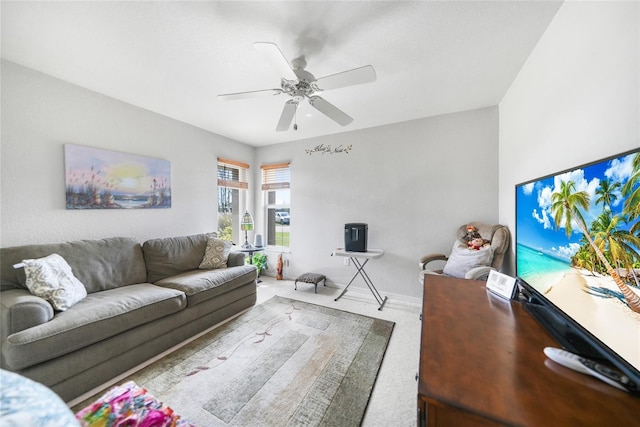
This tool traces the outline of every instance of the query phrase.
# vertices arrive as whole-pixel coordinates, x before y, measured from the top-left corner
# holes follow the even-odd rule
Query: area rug
[[[312,304],[276,296],[195,340],[122,381],[132,381],[193,424],[201,427],[224,426],[356,426],[361,423],[395,323]]]

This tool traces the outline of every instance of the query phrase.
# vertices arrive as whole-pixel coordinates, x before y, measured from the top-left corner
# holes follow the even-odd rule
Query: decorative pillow
[[[227,267],[227,260],[232,246],[231,242],[222,240],[210,235],[208,238],[204,256],[202,261],[199,266],[200,269],[214,269]]]
[[[443,273],[450,276],[461,278],[465,278],[466,273],[473,268],[481,266],[488,266],[492,263],[493,252],[490,246],[484,247],[478,250],[470,249],[465,246],[460,246],[458,242],[456,242],[452,250],[451,254],[444,267]]]
[[[44,299],[51,303],[54,309],[60,311],[64,311],[87,296],[87,292],[84,286],[73,274],[71,268],[63,258],[57,254],[53,254],[43,258],[23,260],[26,278],[26,285],[31,293]]]

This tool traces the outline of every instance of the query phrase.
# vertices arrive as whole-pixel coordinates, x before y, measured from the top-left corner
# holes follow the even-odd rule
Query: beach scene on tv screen
[[[606,345],[636,368],[640,370],[640,151],[635,151],[516,186],[516,257],[517,275],[536,289],[556,306],[579,323]]]

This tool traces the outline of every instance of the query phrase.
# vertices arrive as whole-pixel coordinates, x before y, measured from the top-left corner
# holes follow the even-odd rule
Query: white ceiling
[[[560,1],[263,1],[241,2],[224,1],[114,2],[108,1],[58,2],[1,1],[2,58],[123,101],[250,145],[259,146],[354,130],[498,104],[560,6]],[[274,131],[287,95],[228,102],[219,101],[217,94],[279,87],[280,74],[251,47],[256,40],[276,43],[289,60],[305,54],[308,71],[319,77],[370,64],[378,74],[375,82],[323,92],[322,96],[355,119],[344,128],[302,102],[297,115],[298,131]]]

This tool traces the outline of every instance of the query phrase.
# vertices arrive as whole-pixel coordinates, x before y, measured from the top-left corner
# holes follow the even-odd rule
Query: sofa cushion
[[[229,253],[227,261],[227,267],[242,266],[246,265],[245,264],[245,254],[241,252],[233,252],[233,251]]]
[[[194,270],[160,280],[155,285],[176,289],[183,292],[187,295],[188,305],[190,307],[199,303],[217,296],[253,281],[257,279],[257,270],[255,266],[251,265],[244,265],[244,266],[224,268],[213,270]]]
[[[64,312],[57,313],[51,321],[16,333],[9,336],[2,349],[5,362],[12,369],[22,369],[71,352],[120,333],[179,311],[186,307],[186,297],[182,291],[143,283],[90,294],[84,299]]]
[[[43,244],[9,247],[0,249],[0,289],[27,289],[25,275],[23,269],[14,269],[13,265],[21,262],[26,259],[39,258],[56,253],[63,257],[70,266],[76,278],[85,285],[88,294],[100,291],[138,283],[146,282],[146,268],[141,246],[138,242],[131,238],[118,237],[95,240],[88,240],[51,244]]]
[[[154,239],[144,242],[142,246],[147,269],[147,281],[153,283],[164,278],[177,275],[185,272],[197,269],[203,259],[207,242],[208,234],[200,234],[196,235]]]
[[[64,311],[88,295],[84,286],[73,274],[71,268],[61,256],[57,254],[53,254],[43,258],[25,260],[23,261],[26,279],[26,286],[32,294],[40,297],[51,303],[54,309],[60,311]]]

